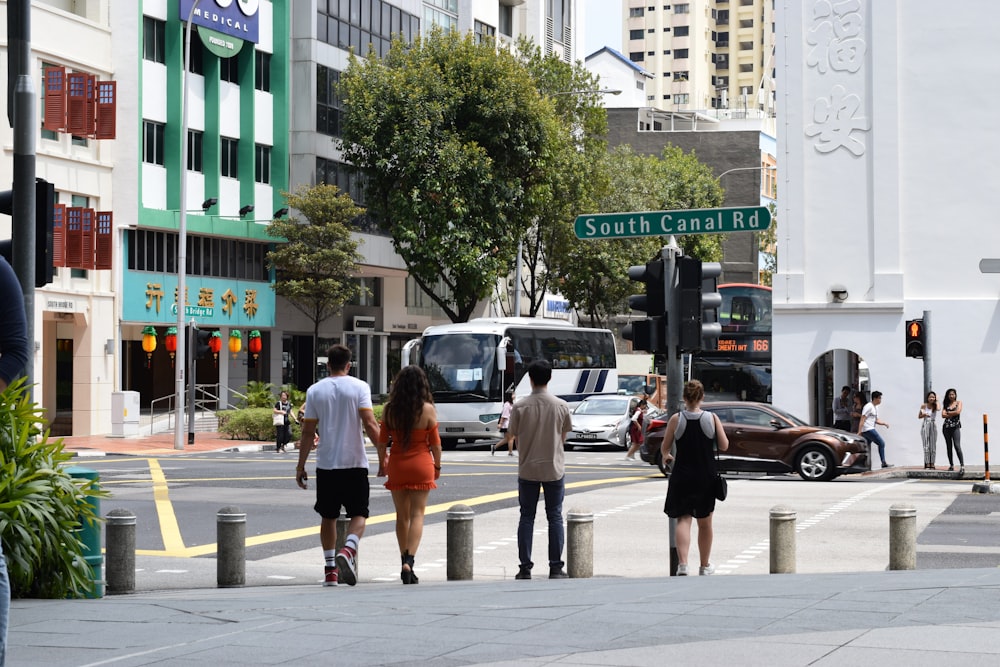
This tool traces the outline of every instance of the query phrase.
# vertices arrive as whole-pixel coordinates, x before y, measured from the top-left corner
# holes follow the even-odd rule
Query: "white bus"
[[[459,441],[494,440],[499,439],[498,422],[505,392],[512,391],[519,397],[530,394],[530,384],[525,369],[536,359],[544,359],[552,363],[553,373],[547,390],[573,404],[592,394],[616,393],[618,384],[615,342],[610,330],[576,327],[562,321],[511,317],[507,318],[479,318],[466,322],[427,327],[420,338],[408,342],[402,350],[402,365],[417,364],[427,373],[437,410],[442,446],[447,449],[454,448]]]

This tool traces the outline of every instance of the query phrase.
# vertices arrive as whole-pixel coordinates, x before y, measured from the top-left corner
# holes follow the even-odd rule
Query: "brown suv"
[[[720,470],[727,472],[797,473],[804,479],[812,481],[826,481],[842,474],[857,473],[869,470],[868,445],[861,436],[837,429],[811,426],[792,415],[774,406],[763,403],[733,401],[702,403],[702,409],[718,414],[729,440],[729,450],[720,453]],[[661,459],[660,448],[666,428],[667,414],[650,421],[640,453],[643,460],[660,468],[664,475],[669,476],[671,465]],[[852,454],[859,454],[855,461],[848,465]]]

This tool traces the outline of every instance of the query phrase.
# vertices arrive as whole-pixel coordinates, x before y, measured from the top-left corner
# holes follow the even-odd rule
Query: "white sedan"
[[[567,437],[566,446],[601,446],[612,445],[626,450],[630,447],[629,426],[632,414],[640,399],[635,397],[616,395],[597,395],[588,397],[576,405],[572,413],[572,430]]]

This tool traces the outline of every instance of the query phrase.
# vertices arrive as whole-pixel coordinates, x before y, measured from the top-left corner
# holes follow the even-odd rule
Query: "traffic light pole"
[[[13,268],[21,284],[26,314],[27,341],[35,341],[35,298],[36,196],[35,192],[36,162],[35,136],[37,131],[35,119],[36,97],[33,80],[28,71],[31,54],[30,31],[30,0],[8,0],[7,6],[10,70],[13,80],[13,103],[9,119],[13,130],[13,153],[12,252]],[[33,401],[34,354],[31,354],[25,366],[26,385],[29,401]]]
[[[923,380],[924,388],[923,399],[932,389],[932,362],[931,351],[932,347],[931,342],[932,329],[931,324],[931,311],[925,310],[923,313],[923,324],[924,340],[922,364],[923,364]]]
[[[673,321],[666,328],[665,352],[666,356],[666,385],[667,390],[666,409],[671,416],[680,410],[683,390],[683,366],[679,351],[679,329],[675,322],[679,322],[679,317],[672,317]],[[664,260],[664,300],[670,310],[677,312],[676,305],[678,300],[676,275],[680,249],[677,245],[675,238],[671,235],[667,246],[662,247],[661,254]],[[670,576],[676,576],[678,560],[676,542],[676,518],[668,519]]]

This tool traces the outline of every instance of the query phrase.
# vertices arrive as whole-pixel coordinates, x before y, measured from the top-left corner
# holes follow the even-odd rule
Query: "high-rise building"
[[[623,4],[622,49],[624,55],[653,75],[647,86],[647,105],[668,111],[719,110],[717,116],[738,118],[773,113],[774,49],[774,0],[691,0],[682,3],[653,5],[647,0],[628,0]]]

